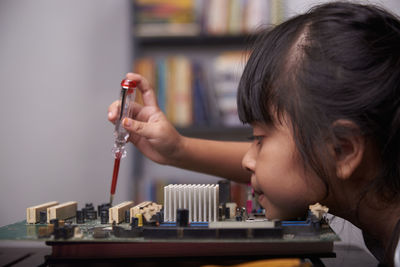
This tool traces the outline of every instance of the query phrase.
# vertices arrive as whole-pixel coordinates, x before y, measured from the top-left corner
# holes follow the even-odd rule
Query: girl
[[[250,182],[259,195],[259,202],[266,210],[266,216],[270,219],[287,219],[303,215],[310,204],[318,202],[329,207],[332,213],[348,220],[363,230],[364,238],[367,246],[380,262],[399,266],[400,194],[400,21],[394,15],[374,6],[335,2],[315,7],[305,14],[294,17],[272,29],[263,32],[257,41],[243,73],[238,90],[238,109],[241,122],[250,124],[253,129],[253,142],[221,142],[189,138],[179,135],[157,106],[155,95],[147,81],[137,74],[128,73],[126,78],[137,81],[143,96],[144,106],[135,105],[134,118],[124,118],[123,125],[130,133],[130,141],[148,157],[156,162],[219,176],[242,182]],[[109,109],[109,121],[115,121],[119,103],[114,102]]]

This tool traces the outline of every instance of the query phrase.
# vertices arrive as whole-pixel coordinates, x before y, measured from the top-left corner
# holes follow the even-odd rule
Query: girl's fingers
[[[116,100],[118,101],[115,101],[109,106],[108,111],[108,120],[112,122],[114,122],[117,117],[118,112],[119,114],[120,106],[120,101]]]
[[[154,91],[147,80],[142,76],[138,74],[134,73],[127,73],[126,76],[127,79],[132,80],[137,82],[137,88],[141,91],[142,95],[143,102],[145,106],[153,106],[158,107],[156,96]]]

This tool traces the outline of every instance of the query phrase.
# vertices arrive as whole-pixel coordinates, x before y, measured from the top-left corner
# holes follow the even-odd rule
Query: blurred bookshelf
[[[133,70],[146,78],[156,91],[159,106],[182,135],[197,138],[233,141],[246,141],[251,132],[250,127],[243,126],[238,118],[236,101],[237,87],[251,48],[252,43],[256,40],[259,31],[273,25],[279,24],[284,18],[285,10],[285,0],[280,0],[133,0],[133,23],[132,28],[134,44],[134,63]],[[153,175],[153,181],[144,183],[157,185],[159,180],[168,180],[168,176],[161,178],[153,165],[147,169],[140,165],[147,161],[139,158],[139,152],[135,157],[134,175],[139,179]],[[143,192],[147,190],[145,186],[141,189],[134,189]],[[141,97],[139,93],[136,101],[141,102]],[[190,180],[181,183],[194,183]]]
[[[237,117],[236,94],[239,81],[249,54],[249,50],[256,37],[259,30],[278,23],[284,19],[284,0],[133,0],[133,26],[135,53],[134,71],[143,75],[155,89],[160,107],[174,125],[181,128],[189,128],[192,134],[197,127],[201,133],[208,129],[212,135],[212,128],[225,129],[229,132],[230,128],[237,128],[242,125]],[[137,102],[141,102],[139,94]]]

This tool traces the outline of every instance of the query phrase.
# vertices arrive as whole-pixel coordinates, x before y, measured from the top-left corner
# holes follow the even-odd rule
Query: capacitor
[[[101,212],[103,207],[103,205],[98,205],[97,208],[98,216],[100,217],[101,216]]]
[[[189,223],[189,210],[187,209],[177,209],[176,222],[176,226],[181,227],[187,227]]]
[[[86,203],[85,205],[85,209],[90,210],[94,210],[93,204],[91,203]]]
[[[104,208],[101,212],[100,217],[101,224],[107,224],[109,220],[109,212],[108,210],[104,210]]]
[[[138,227],[142,227],[143,225],[143,215],[139,213],[134,216],[138,219]]]
[[[225,207],[225,219],[230,219],[230,208],[229,207]]]
[[[97,218],[97,213],[94,209],[92,210],[86,210],[86,214],[85,218],[89,220],[96,220]]]
[[[218,221],[222,221],[223,219],[223,209],[221,205],[218,207]]]
[[[110,203],[104,203],[100,205],[98,205],[98,216],[100,217],[102,209],[103,210],[107,210],[107,212],[110,207],[111,209],[111,207]]]
[[[76,213],[76,222],[77,224],[81,224],[85,223],[85,219],[84,214],[82,210],[77,210]]]
[[[129,223],[130,221],[130,211],[129,210],[125,210],[125,218],[124,219],[125,223]]]
[[[85,208],[82,208],[83,215],[86,220],[87,218],[87,211],[89,211]]]
[[[131,227],[134,228],[138,227],[138,221],[139,221],[137,217],[132,217],[131,220]]]

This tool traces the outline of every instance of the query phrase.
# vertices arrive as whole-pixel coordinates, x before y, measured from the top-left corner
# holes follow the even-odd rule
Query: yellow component
[[[145,201],[135,206],[130,209],[130,214],[135,215],[140,213],[141,215],[142,213],[143,218],[148,221],[152,218],[151,217],[161,210],[162,207],[163,206],[156,203],[149,201]]]
[[[137,218],[138,218],[138,227],[142,227],[143,225],[143,218],[142,214],[139,213],[134,216]]]

